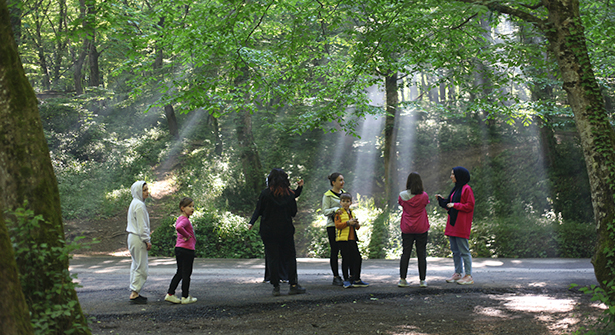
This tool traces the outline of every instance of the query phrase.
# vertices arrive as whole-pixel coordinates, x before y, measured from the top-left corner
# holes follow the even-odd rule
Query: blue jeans
[[[455,269],[455,273],[462,274],[465,267],[465,275],[472,275],[472,258],[469,247],[468,239],[458,237],[448,236],[453,257]]]

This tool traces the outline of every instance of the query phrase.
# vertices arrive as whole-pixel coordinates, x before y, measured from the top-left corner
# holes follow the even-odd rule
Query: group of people
[[[266,276],[273,287],[273,296],[280,296],[281,273],[289,283],[289,295],[306,293],[306,289],[298,284],[293,218],[297,212],[296,198],[301,194],[304,183],[300,180],[296,189],[291,190],[287,172],[277,168],[271,171],[267,178],[267,187],[260,193],[256,207],[248,226],[251,230],[257,219],[261,217],[259,233],[265,246]],[[333,284],[345,288],[370,286],[360,279],[362,259],[358,246],[358,230],[362,227],[351,208],[353,196],[343,189],[345,183],[343,175],[336,172],[328,176],[331,187],[322,197],[322,211],[327,219],[326,229],[330,248],[330,265],[333,275]],[[446,282],[464,285],[472,284],[472,259],[468,243],[474,210],[474,197],[472,189],[468,184],[470,177],[469,171],[462,167],[454,167],[449,176],[455,185],[447,197],[436,194],[437,203],[448,212],[445,234],[449,240],[455,267],[454,273]],[[403,250],[400,265],[399,287],[410,286],[406,279],[411,252],[415,245],[418,261],[420,287],[426,287],[426,246],[430,227],[426,207],[430,200],[423,187],[422,179],[418,173],[413,172],[408,175],[405,189],[399,194],[398,201],[403,210],[400,224]],[[147,278],[147,252],[151,249],[149,217],[144,200],[149,196],[148,185],[143,181],[137,181],[131,187],[132,201],[128,211],[127,240],[132,260],[130,275],[130,303],[145,304],[148,300],[139,293]],[[189,198],[183,198],[178,205],[181,213],[175,224],[177,235],[175,250],[177,270],[171,281],[164,300],[175,304],[189,304],[198,301],[188,293],[193,266],[196,240],[193,227],[189,219],[194,211],[194,201]],[[175,293],[180,281],[182,282],[182,298],[177,297]],[[338,258],[340,251],[342,256],[342,275],[339,274]]]
[[[322,212],[327,218],[326,228],[330,247],[330,265],[333,276],[333,285],[343,286],[344,288],[369,286],[360,279],[361,268],[361,256],[357,245],[358,239],[356,232],[360,227],[358,220],[349,208],[352,201],[351,195],[342,189],[345,183],[343,175],[337,172],[328,176],[331,187],[322,197]],[[446,282],[464,285],[473,284],[472,271],[472,259],[468,243],[472,222],[475,202],[472,189],[468,184],[471,175],[468,170],[460,166],[452,169],[450,177],[455,185],[447,197],[436,194],[437,203],[448,212],[445,234],[449,240],[454,262],[455,272]],[[400,225],[402,236],[402,256],[400,260],[400,276],[398,287],[408,287],[407,274],[410,256],[415,245],[419,274],[419,287],[427,288],[426,275],[426,248],[430,226],[425,206],[430,203],[429,196],[424,190],[422,179],[418,173],[413,172],[408,175],[405,189],[399,193],[398,203],[403,209]],[[338,258],[340,251],[342,255],[342,277],[339,273]]]

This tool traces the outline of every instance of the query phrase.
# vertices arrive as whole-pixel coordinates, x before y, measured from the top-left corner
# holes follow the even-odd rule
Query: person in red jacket
[[[470,181],[470,174],[468,170],[459,166],[453,168],[450,177],[455,185],[448,197],[444,198],[438,194],[436,196],[440,206],[444,208],[448,211],[448,216],[445,234],[449,238],[450,246],[453,256],[455,271],[452,277],[446,280],[449,283],[456,282],[457,284],[466,285],[474,283],[472,276],[472,259],[468,241],[470,234],[472,223],[475,201],[472,189],[467,183]],[[465,269],[465,276],[461,275]]]
[[[399,194],[398,203],[403,209],[400,226],[402,233],[402,239],[403,253],[400,262],[400,279],[398,283],[398,287],[405,287],[409,286],[406,280],[408,266],[413,246],[415,243],[418,262],[420,285],[421,288],[426,288],[426,247],[428,235],[428,231],[430,227],[426,210],[426,206],[429,202],[428,194],[424,192],[423,185],[420,175],[416,172],[411,172],[407,178],[406,189]]]

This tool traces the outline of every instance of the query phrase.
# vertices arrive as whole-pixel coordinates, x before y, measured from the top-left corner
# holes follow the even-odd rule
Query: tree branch
[[[462,26],[468,23],[471,19],[475,18],[478,14],[475,14],[469,17],[463,22],[457,26],[456,26],[450,29],[455,30],[461,28]]]
[[[507,6],[491,0],[455,0],[457,1],[475,5],[484,6],[488,8],[489,10],[516,17],[526,22],[535,24],[540,30],[545,30],[547,22],[527,12]],[[523,5],[525,7],[532,10],[531,6]],[[538,8],[542,6],[542,0],[541,1],[541,5],[535,8]]]

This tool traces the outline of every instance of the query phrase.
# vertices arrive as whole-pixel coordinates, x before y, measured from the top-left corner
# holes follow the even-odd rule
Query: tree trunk
[[[10,15],[10,21],[11,25],[14,35],[15,41],[18,46],[21,44],[21,33],[22,23],[21,19],[22,15],[21,2],[20,0],[8,0],[7,4],[8,4]]]
[[[604,289],[604,284],[615,280],[615,232],[615,205],[613,197],[615,188],[613,176],[615,175],[615,135],[604,106],[600,88],[596,81],[589,58],[577,0],[560,0],[558,1],[545,1],[549,13],[548,18],[549,28],[546,33],[552,53],[556,58],[562,76],[563,86],[575,118],[576,126],[579,133],[587,167],[592,195],[592,202],[598,234],[598,243],[596,252],[592,260],[596,277]]]
[[[67,39],[64,35],[68,29],[67,24],[67,16],[66,0],[59,0],[58,3],[59,10],[58,17],[58,24],[57,31],[55,35],[56,41],[56,49],[54,58],[54,62],[52,70],[52,87],[55,87],[60,80],[62,67],[62,60],[66,53]]]
[[[38,102],[33,90],[25,75],[13,37],[6,2],[2,1],[0,5],[0,190],[1,188],[0,201],[3,205],[2,211],[15,209],[27,202],[36,215],[41,215],[45,220],[37,231],[33,231],[33,238],[40,244],[45,243],[51,248],[64,246],[64,242],[56,237],[64,235],[58,186],[54,173],[38,110]],[[73,289],[68,300],[58,298],[60,304],[66,304],[70,301],[77,301],[74,314],[57,320],[60,329],[69,329],[75,323],[87,324],[77,300],[76,293]],[[40,276],[46,277],[45,274],[68,271],[68,260],[57,260],[40,269]],[[54,284],[50,278],[43,278],[41,291],[51,293]],[[82,331],[88,335],[90,331]]]
[[[209,118],[210,118],[215,140],[215,149],[214,151],[217,156],[221,156],[223,152],[223,146],[222,139],[220,135],[220,130],[219,125],[218,118],[217,118],[210,114]]]
[[[383,152],[384,160],[385,198],[386,204],[390,205],[394,205],[396,198],[393,193],[393,187],[397,185],[397,152],[396,143],[397,133],[395,125],[398,103],[398,85],[397,80],[398,76],[396,72],[385,77],[386,111],[386,115],[384,131],[384,148]]]
[[[173,106],[170,104],[166,105],[165,104],[164,110],[165,108],[165,114],[168,124],[170,134],[174,139],[178,139],[179,137],[177,120],[175,115]]]
[[[48,65],[45,53],[44,44],[43,39],[41,34],[42,24],[42,18],[36,17],[36,37],[37,53],[39,61],[40,70],[42,75],[42,81],[41,83],[44,89],[49,90],[51,85],[49,72]]]
[[[95,34],[92,34],[91,39],[89,42],[88,55],[88,62],[90,73],[89,80],[88,82],[90,87],[96,87],[100,86],[101,82],[100,75],[99,64],[98,60],[100,55],[101,54],[97,52]]]
[[[91,87],[96,87],[100,85],[100,75],[98,59],[100,54],[98,53],[96,45],[96,37],[95,22],[97,15],[96,0],[85,0],[86,12],[86,19],[84,22],[84,26],[88,42],[87,46],[88,62],[90,73],[88,84]]]
[[[245,179],[247,189],[254,194],[259,194],[261,190],[265,187],[263,169],[257,148],[253,138],[252,127],[251,114],[249,110],[245,108],[239,108],[235,120],[236,132],[239,145],[239,154]],[[234,80],[235,87],[241,88],[245,86],[248,79],[248,69],[245,67],[238,69],[243,73]],[[244,102],[249,101],[248,93],[244,93]]]

